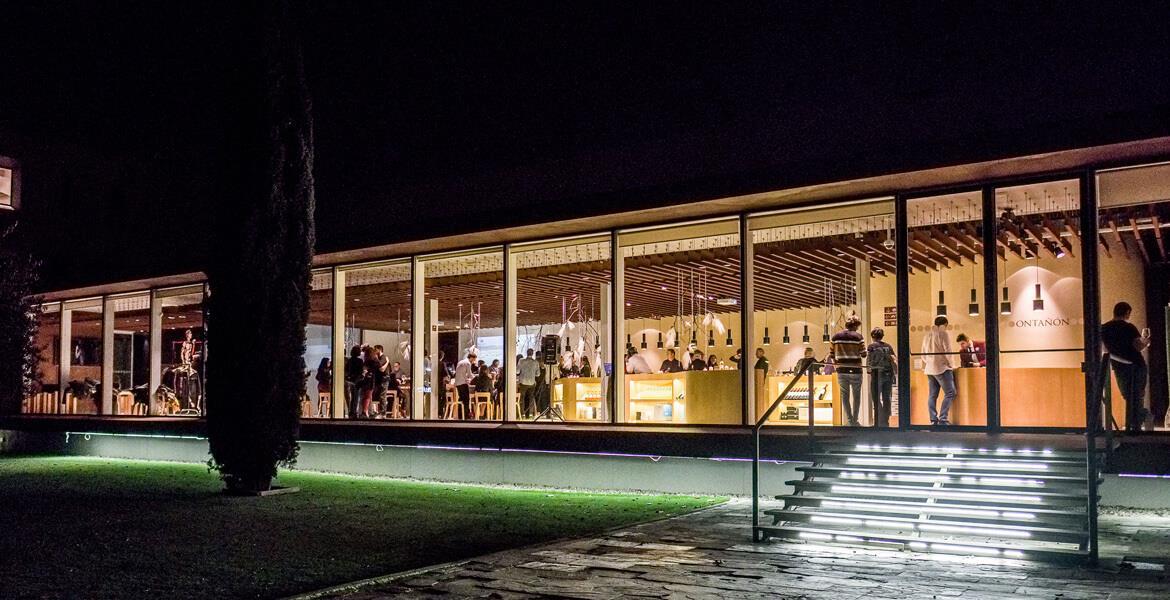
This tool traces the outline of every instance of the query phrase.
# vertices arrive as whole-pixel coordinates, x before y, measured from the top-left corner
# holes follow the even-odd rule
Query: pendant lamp
[[[770,345],[770,337],[768,325],[767,326],[768,320],[767,313],[765,310],[765,325],[763,341],[763,345],[766,346]]]
[[[658,338],[657,343],[656,345],[658,349],[662,349],[664,346],[663,335],[660,331],[658,334]]]
[[[829,331],[829,327],[827,323],[822,327],[824,327],[823,336],[823,342],[830,342],[831,338]]]
[[[709,333],[706,346],[713,346],[715,345],[715,341],[713,335],[713,330],[709,330]]]
[[[1036,280],[1035,285],[1035,296],[1033,300],[1033,311],[1039,311],[1044,310],[1044,301],[1041,294],[1041,284],[1039,278],[1038,253],[1037,251],[1034,255],[1034,268]]]
[[[977,291],[975,285],[975,263],[973,260],[971,269],[972,277],[972,286],[970,292],[970,301],[968,311],[969,316],[975,317],[979,315],[979,305],[977,299]]]
[[[1002,299],[1000,305],[1000,315],[1010,315],[1012,312],[1012,306],[1009,297],[1009,289],[1006,283],[1007,278],[1006,267],[1007,262],[1005,257],[1003,262],[1004,266],[1002,294]]]
[[[810,343],[810,339],[807,322],[804,326],[803,335],[802,340],[803,344],[807,345]]]
[[[729,327],[727,330],[726,342],[726,346],[731,347],[733,344],[733,340],[732,331]]]

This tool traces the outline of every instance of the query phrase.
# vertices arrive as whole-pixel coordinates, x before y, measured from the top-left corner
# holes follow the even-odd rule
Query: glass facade
[[[1167,279],[1164,230],[1170,218],[1170,166],[1164,164],[1104,171],[1093,178],[1099,194],[1089,197],[1083,176],[977,185],[940,194],[903,196],[755,213],[314,270],[306,332],[304,418],[343,419],[498,421],[740,426],[756,422],[808,361],[813,363],[814,383],[798,382],[770,417],[768,425],[843,427],[951,425],[969,427],[1084,427],[1086,390],[1082,365],[1095,351],[1089,324],[1114,322],[1114,306],[1125,302],[1141,344],[1142,375],[1112,370],[1113,416],[1121,427],[1163,427],[1167,411],[1166,340],[1168,292],[1150,283]],[[21,410],[34,414],[201,416],[204,404],[203,284],[43,304],[38,320],[38,379]],[[1096,277],[1100,314],[1086,318],[1086,276]],[[1083,244],[1086,211],[1086,204],[1096,211],[1097,244]]]

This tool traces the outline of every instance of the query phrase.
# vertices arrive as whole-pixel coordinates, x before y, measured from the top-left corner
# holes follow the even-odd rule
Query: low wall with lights
[[[405,446],[302,441],[296,469],[362,475],[481,484],[495,484],[573,489],[680,493],[749,495],[751,490],[751,461],[741,459],[699,458],[607,453],[584,453],[497,448]],[[206,439],[195,436],[169,436],[73,432],[61,435],[62,452],[73,455],[200,463],[208,460]],[[800,477],[795,467],[808,463],[768,460],[761,463],[761,492],[767,495],[791,493],[791,487],[783,482]]]

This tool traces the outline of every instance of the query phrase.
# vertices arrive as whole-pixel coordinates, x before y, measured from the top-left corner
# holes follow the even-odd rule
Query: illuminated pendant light
[[[570,339],[567,335],[565,338],[565,352],[570,352],[571,350]]]
[[[790,340],[788,324],[788,316],[786,311],[785,314],[785,323],[783,331],[782,342],[785,346],[790,344]]]
[[[823,339],[824,342],[829,342],[831,338],[830,335],[829,330],[829,326],[826,322],[826,324],[824,324]]]
[[[1033,311],[1039,311],[1044,310],[1044,301],[1041,294],[1041,285],[1039,279],[1038,254],[1037,252],[1034,256],[1035,260],[1035,266],[1034,266],[1036,278],[1035,289],[1035,297],[1033,300]]]
[[[725,342],[726,342],[726,346],[731,347],[733,344],[733,340],[732,331],[729,327],[727,330],[727,334]]]
[[[660,331],[658,334],[658,338],[657,343],[656,345],[658,349],[662,349],[664,346],[663,335]]]
[[[768,320],[767,312],[765,310],[765,326],[763,340],[763,345],[766,346],[770,345],[770,336],[769,329],[767,324]],[[729,338],[730,336],[730,330],[729,332]]]
[[[804,345],[809,345],[810,341],[807,318],[807,308],[804,314],[804,319],[803,334],[802,341]]]
[[[938,304],[936,307],[936,316],[947,316],[947,307],[945,303],[944,291],[940,290],[938,293]]]
[[[970,301],[968,311],[969,316],[975,317],[979,315],[979,305],[977,299],[977,291],[975,285],[975,263],[973,260],[971,269],[972,277],[972,286],[970,292]]]
[[[1005,256],[1004,261],[1004,272],[1002,292],[1002,299],[1000,305],[1000,315],[1010,315],[1012,312],[1012,306],[1009,297],[1009,289],[1006,283],[1007,276],[1006,269],[1007,261]]]
[[[709,333],[706,346],[713,346],[715,345],[715,341],[713,335],[713,331],[709,329]]]

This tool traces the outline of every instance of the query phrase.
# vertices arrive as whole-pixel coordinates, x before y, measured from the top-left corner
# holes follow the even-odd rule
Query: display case
[[[802,376],[790,391],[786,398],[769,417],[768,424],[803,426],[807,426],[809,422],[808,412],[811,398],[814,425],[820,426],[841,425],[837,388],[836,375],[821,375],[813,377],[813,386],[810,394],[808,376]],[[763,414],[771,403],[793,379],[793,375],[771,375],[766,377],[766,381],[763,387],[766,391],[764,396],[757,399],[757,414]]]
[[[741,402],[739,372],[730,368],[702,371],[687,371],[676,373],[648,374],[632,374],[626,376],[627,394],[626,422],[637,423],[741,424],[743,419],[743,406]]]
[[[603,405],[602,382],[601,378],[577,377],[570,377],[554,380],[552,387],[552,401],[554,405],[560,405],[565,421],[594,421],[601,420],[603,416]]]

